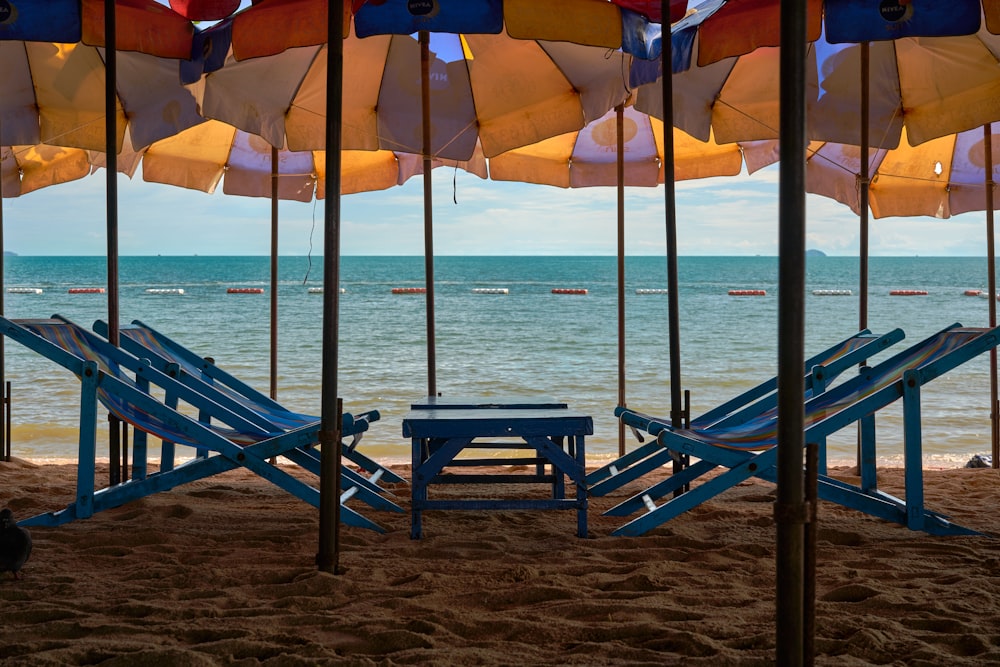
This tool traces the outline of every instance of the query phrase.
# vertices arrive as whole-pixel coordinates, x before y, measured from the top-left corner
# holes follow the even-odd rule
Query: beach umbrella
[[[576,132],[569,133],[503,153],[490,159],[490,177],[495,180],[528,182],[567,188],[603,186],[617,187],[618,275],[618,405],[626,406],[624,257],[625,215],[624,187],[629,186],[654,187],[664,182],[664,123],[629,106],[620,106]],[[673,132],[673,164],[675,181],[740,174],[743,164],[743,151],[739,144],[721,144],[699,141],[675,128]],[[624,455],[624,424],[619,424],[619,455]],[[747,164],[751,172],[764,165]]]
[[[989,300],[989,326],[996,326],[996,292],[994,228],[993,219],[995,184],[1000,177],[1000,165],[996,164],[994,156],[1000,154],[1000,138],[994,135],[990,123],[979,128],[938,138],[913,146],[905,139],[894,149],[869,149],[867,160],[863,160],[861,146],[828,142],[811,142],[807,151],[806,184],[808,191],[840,201],[860,215],[865,203],[875,218],[902,216],[928,216],[945,219],[955,215],[976,211],[986,211],[987,272],[988,294],[995,296]],[[994,462],[1000,459],[1000,425],[998,411],[998,385],[996,355],[994,350],[990,356],[990,388],[991,450]],[[859,184],[870,181],[867,189]]]
[[[324,150],[292,151],[286,148],[276,149],[261,138],[219,121],[209,120],[151,145],[142,151],[142,174],[145,181],[162,183],[212,193],[220,183],[225,194],[270,198],[277,182],[277,199],[305,202],[324,198],[326,189],[325,154]],[[383,190],[405,182],[422,171],[421,156],[385,150],[365,151],[343,151],[340,181],[341,194]],[[486,161],[478,150],[471,161],[436,160],[433,165],[461,168],[482,178],[487,176]],[[276,150],[276,174],[272,170],[272,150]]]
[[[955,38],[913,39],[917,35],[965,35],[979,28],[980,2],[959,2],[936,8],[963,18],[959,22],[915,2],[856,3],[849,0],[797,3],[768,0],[714,0],[703,4],[672,28],[671,46],[678,55],[670,58],[672,75],[658,90],[640,91],[637,107],[660,117],[673,117],[674,124],[705,140],[710,127],[719,141],[791,137],[795,144],[779,149],[797,164],[782,168],[782,226],[788,224],[788,233],[780,231],[782,285],[796,285],[805,259],[798,254],[798,236],[791,227],[794,215],[783,215],[799,209],[796,192],[804,192],[804,178],[799,173],[799,140],[805,141],[806,123],[797,114],[800,100],[809,112],[808,136],[848,136],[866,139],[872,124],[876,124],[881,142],[891,142],[892,124],[880,125],[863,114],[860,132],[853,120],[858,109],[880,108],[867,100],[867,77],[845,74],[847,61],[869,63],[867,44],[825,48],[817,45],[805,50],[804,42],[818,39],[824,27],[830,34],[830,43],[900,38],[893,41],[892,59],[883,59],[875,71],[894,75],[873,97],[889,111],[883,122],[907,112],[906,122],[913,140],[962,130],[990,121],[995,82],[995,56],[983,45],[960,43]],[[785,303],[783,289],[779,320],[779,376],[788,379],[778,396],[788,423],[801,419],[801,394],[791,369],[801,365],[796,327],[802,301]],[[794,536],[800,529],[790,517],[779,517],[779,657],[783,656],[781,636],[802,637],[780,627],[784,608],[796,624],[803,619],[789,604],[802,611],[802,599],[797,599],[799,582],[785,586],[780,578],[791,574],[780,565],[799,559]],[[794,479],[786,497],[780,481],[801,473],[801,449],[794,438],[782,441],[789,453],[778,458],[790,463],[792,454],[798,457],[795,470],[782,475],[779,464],[779,504],[799,504],[803,483]],[[658,78],[655,64],[636,61],[631,82],[637,85]],[[702,34],[698,27],[714,14],[749,21],[722,23],[723,31]],[[902,71],[893,56],[898,52],[916,67]],[[779,44],[803,50],[791,57],[774,49]],[[731,95],[724,95],[720,82],[736,82]],[[699,57],[717,44],[723,47],[711,57]],[[907,82],[921,84],[899,97]],[[742,43],[738,49],[722,42],[723,37]],[[838,93],[837,83],[848,85]]]
[[[50,2],[5,2],[0,29],[0,59],[5,65],[0,78],[0,145],[32,145],[40,143],[105,151],[107,164],[108,311],[112,342],[117,342],[118,304],[117,203],[117,153],[123,146],[127,116],[131,137],[142,145],[201,121],[180,88],[179,79],[169,73],[176,70],[176,63],[156,59],[190,58],[194,28],[189,20],[153,0],[54,0]],[[110,482],[119,482],[117,428],[112,429]],[[144,92],[153,89],[164,104],[155,104]],[[123,87],[119,87],[118,49],[123,49],[121,75]]]
[[[297,77],[294,94],[268,114],[283,127],[276,134],[259,130],[260,121],[232,108],[233,117],[211,113],[207,88],[213,73],[207,73],[199,100],[203,113],[274,141],[274,134],[287,135],[291,150],[317,149],[317,119],[324,118],[328,173],[339,173],[340,148],[382,148],[420,153],[425,161],[438,157],[466,160],[472,155],[468,140],[470,128],[485,128],[495,141],[492,145],[479,132],[479,139],[486,155],[584,126],[588,118],[596,118],[624,97],[624,90],[596,85],[602,77],[615,74],[607,66],[609,60],[562,58],[564,67],[527,57],[525,46],[508,42],[498,49],[481,35],[463,34],[453,67],[437,56],[432,88],[430,34],[422,31],[416,43],[406,35],[372,37],[350,56],[342,38],[349,33],[348,8],[340,1],[318,9],[325,13],[327,33],[314,38],[313,44],[330,43],[325,59],[315,59],[323,46],[299,55],[316,62],[317,80],[325,69],[326,87],[302,87],[303,76]],[[339,260],[339,197],[327,198],[325,225],[324,329],[323,418],[333,413],[336,393],[336,347],[338,296],[336,269],[330,259]],[[429,167],[424,168],[425,251],[428,324],[428,394],[436,393],[433,326],[433,246]],[[339,548],[335,521],[321,512],[319,566],[324,570],[335,571]],[[473,69],[483,75],[481,79],[506,85],[506,94],[490,97],[482,88],[460,105],[452,93],[464,73],[467,78]],[[320,495],[330,497],[339,482],[339,448],[323,445],[335,462],[325,466]],[[531,73],[539,81],[564,79],[561,92],[546,97],[537,85],[511,79],[514,72]],[[401,134],[383,132],[394,126],[387,116],[406,111],[420,121]],[[414,67],[388,79],[386,99],[380,99],[379,87],[389,69],[389,44],[395,61]],[[293,130],[283,122],[288,114],[307,121],[314,115],[312,136],[306,129],[293,140]],[[428,31],[448,20],[451,14],[438,11],[424,16],[420,27]],[[452,112],[466,113],[464,118],[446,125],[444,116],[431,116],[443,101]],[[534,44],[546,54],[571,51],[574,44]],[[283,40],[279,47],[299,52],[304,42]],[[239,23],[255,8],[233,18],[234,41]],[[472,101],[493,118],[468,112]],[[565,21],[566,14],[548,12],[553,21]],[[450,24],[448,31],[470,30],[468,26]],[[280,35],[283,27],[270,21],[267,26]],[[365,65],[375,67],[359,77]],[[316,109],[324,97],[327,106]],[[261,90],[259,79],[251,83]],[[459,131],[447,138],[449,129]]]
[[[271,241],[270,396],[277,399],[277,273],[278,199],[306,202],[326,197],[325,151],[292,151],[275,148],[259,137],[220,121],[210,120],[150,145],[142,153],[142,171],[144,181],[163,183],[212,193],[221,182],[224,194],[271,198]],[[405,182],[422,171],[423,161],[419,156],[385,150],[367,151],[343,151],[339,183],[341,194],[383,190]],[[453,166],[486,178],[486,161],[478,151],[469,162],[434,160],[433,166]]]
[[[587,120],[598,118],[626,96],[623,75],[627,57],[619,53],[609,55],[607,49],[570,43],[517,40],[503,34],[426,34],[424,41],[408,35],[349,36],[343,43],[345,68],[342,134],[344,149],[384,149],[417,154],[427,159],[469,160],[478,144],[487,156],[582,127]],[[195,86],[201,112],[207,117],[219,119],[294,150],[320,149],[326,70],[323,56],[326,46],[290,48],[276,55],[238,61],[232,56],[221,69],[207,73]],[[424,211],[428,317],[428,394],[436,394],[434,349],[432,203],[428,173],[425,168]],[[422,103],[425,86],[427,104]]]
[[[2,257],[3,241],[3,199],[17,197],[50,185],[79,179],[90,173],[90,165],[87,152],[79,149],[68,149],[41,145],[29,146],[0,147],[0,292],[3,292],[3,261]],[[3,341],[0,340],[0,420],[0,461],[10,461],[11,449],[5,417],[9,412],[3,363]],[[0,315],[3,311],[4,296],[0,293]]]
[[[669,15],[671,23],[681,18],[687,9],[688,0],[670,0],[666,3],[656,0],[603,0],[438,0],[432,5],[403,2],[371,2],[367,0],[355,0],[343,4],[343,33],[347,35],[355,13],[359,35],[390,34],[413,34],[419,31],[461,33],[499,33],[503,25],[511,37],[530,40],[563,41],[622,50],[639,58],[650,51],[659,35],[662,16]],[[276,54],[289,48],[321,45],[326,42],[327,3],[323,0],[268,0],[233,16],[231,31],[233,53],[240,60]]]

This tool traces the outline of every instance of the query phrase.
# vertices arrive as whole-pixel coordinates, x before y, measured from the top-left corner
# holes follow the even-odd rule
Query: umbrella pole
[[[870,184],[869,149],[870,142],[869,127],[870,103],[870,74],[870,50],[868,42],[861,42],[861,49],[861,144],[860,148],[859,237],[859,331],[868,327],[868,264],[869,242],[869,206]]]
[[[673,126],[672,46],[669,23],[664,24],[665,33],[662,38],[661,62],[662,72],[662,97],[664,124],[664,141],[663,156],[666,242],[667,256],[669,357],[671,405],[671,424],[678,428],[685,424],[682,403],[678,285],[678,261],[676,213]],[[661,0],[662,17],[670,17],[670,0]],[[684,462],[674,460],[673,469],[675,473],[683,468]]]
[[[333,574],[344,572],[339,564],[340,544],[341,447],[342,403],[338,396],[339,336],[339,288],[341,212],[340,204],[341,182],[343,55],[343,0],[333,0],[328,7],[328,26],[326,100],[326,164],[327,184],[324,211],[323,314],[322,327],[321,394],[321,425],[319,435],[321,449],[319,527],[319,542],[316,562],[319,570]]]
[[[419,31],[421,78],[422,132],[424,217],[424,238],[427,336],[428,396],[436,396],[436,364],[434,274],[432,183],[430,107],[429,70],[429,32]]]
[[[994,192],[991,124],[984,124],[984,145],[986,212],[988,264],[989,316],[989,327],[997,327],[996,318],[995,232],[994,225]],[[996,347],[990,349],[990,410],[991,432],[991,459],[993,468],[1000,468],[1000,414],[998,414],[998,376]]]
[[[117,83],[116,22],[115,0],[104,0],[105,20],[105,61],[106,75],[105,98],[106,166],[106,212],[108,307],[108,340],[113,345],[119,345],[119,315],[117,176],[117,116],[116,93]],[[119,419],[109,415],[110,431],[110,484],[114,485],[127,480],[127,463],[122,465],[127,458],[127,452],[119,448]]]
[[[625,237],[624,188],[624,105],[620,104],[615,107],[616,114],[617,156],[617,232],[618,254],[617,270],[618,288],[618,405],[626,407],[625,342]],[[620,457],[625,454],[625,424],[619,420],[618,425],[618,453]]]
[[[805,578],[815,574],[805,572],[805,476],[803,472],[804,420],[803,398],[805,257],[805,239],[806,71],[806,4],[793,0],[781,0],[780,102],[779,253],[778,370],[777,495],[774,507],[776,526],[776,656],[778,665],[800,665],[809,658],[805,654]]]
[[[270,274],[271,285],[270,296],[270,398],[277,399],[277,375],[278,353],[277,347],[278,335],[278,299],[277,295],[278,279],[278,149],[272,145],[271,150],[271,251]]]
[[[860,140],[859,206],[859,331],[866,329],[868,325],[868,286],[869,222],[870,176],[869,151],[870,137],[869,117],[870,113],[870,50],[868,42],[861,42],[860,47],[860,90],[861,104],[860,115],[861,119]],[[856,456],[856,464],[859,471],[863,470],[861,447],[862,430],[860,422],[857,429]]]
[[[5,316],[5,268],[4,255],[5,251],[3,205],[2,150],[0,152],[0,316]],[[5,337],[0,336],[0,409],[0,417],[4,417],[4,424],[9,410],[9,398],[6,391],[5,374]],[[11,462],[11,449],[9,434],[4,426],[0,423],[0,461]],[[0,137],[2,137],[2,119],[0,119]]]

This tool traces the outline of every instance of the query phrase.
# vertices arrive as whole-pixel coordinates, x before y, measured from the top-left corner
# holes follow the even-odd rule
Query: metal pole
[[[433,218],[431,142],[429,70],[429,32],[419,31],[421,79],[422,144],[423,164],[424,228],[424,238],[427,334],[428,396],[437,396],[435,322]]]
[[[860,179],[859,246],[859,331],[868,327],[868,290],[869,212],[870,178],[869,150],[870,140],[869,131],[870,97],[870,51],[868,42],[860,43],[861,66],[861,114]]]
[[[776,656],[778,665],[801,665],[803,661],[804,635],[804,527],[805,515],[803,462],[804,428],[803,398],[805,258],[805,200],[806,110],[805,101],[806,5],[796,0],[781,0],[780,105],[779,254],[777,495],[775,503],[776,537]]]
[[[5,251],[3,210],[2,145],[2,118],[0,118],[0,316],[5,316],[5,270],[4,255]],[[11,458],[11,448],[7,429],[0,429],[0,460],[9,462]],[[0,335],[0,388],[6,387],[8,383],[5,382],[5,337]],[[9,413],[8,393],[0,390],[0,414],[6,417]]]
[[[672,46],[669,26],[670,0],[661,0],[661,13],[665,20],[662,41],[661,61],[662,75],[661,80],[664,127],[663,159],[668,297],[668,333],[671,405],[670,411],[672,427],[679,428],[684,426],[683,395],[681,381],[678,267],[677,230],[675,200],[675,180],[673,126]],[[673,471],[677,474],[684,466],[684,459],[673,461]]]
[[[338,396],[339,332],[339,274],[341,215],[340,201],[341,181],[343,54],[343,0],[334,0],[329,5],[328,14],[326,129],[326,164],[327,184],[324,211],[324,234],[322,348],[321,375],[321,426],[319,437],[321,448],[320,501],[319,516],[319,545],[316,559],[318,570],[334,574],[343,573],[339,563],[340,547],[340,524],[342,404]]]
[[[617,269],[618,289],[618,405],[626,407],[625,340],[625,220],[624,195],[624,105],[620,104],[615,107],[616,114],[617,152],[617,225],[618,257]],[[625,425],[619,420],[618,427],[618,452],[620,457],[625,454]]]
[[[270,274],[271,287],[270,294],[270,396],[273,400],[277,398],[278,351],[277,347],[278,341],[278,232],[278,149],[272,145],[271,150],[271,251]]]
[[[988,263],[989,316],[989,327],[996,327],[995,229],[994,224],[994,192],[991,124],[985,124],[984,129],[984,145],[986,212]],[[990,403],[992,468],[1000,468],[1000,413],[998,413],[998,376],[996,347],[990,349]]]
[[[861,106],[860,113],[861,131],[860,142],[859,205],[859,331],[868,328],[868,277],[870,174],[869,150],[870,138],[869,116],[870,112],[870,50],[868,42],[861,42],[860,47],[860,86]],[[856,462],[859,472],[862,466],[861,453],[861,436],[862,428],[860,422],[857,429]]]
[[[116,9],[114,0],[105,0],[105,58],[106,80],[105,92],[106,168],[106,208],[108,319],[108,339],[111,344],[117,346],[119,342],[119,315],[117,172],[117,100]],[[110,483],[114,485],[127,478],[127,471],[121,464],[122,456],[127,454],[121,451],[119,444],[119,424],[116,418],[109,416],[110,442]]]

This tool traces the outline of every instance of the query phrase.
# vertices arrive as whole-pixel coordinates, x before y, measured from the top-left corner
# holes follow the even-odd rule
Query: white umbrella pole
[[[341,200],[343,51],[343,0],[332,0],[328,8],[328,26],[326,100],[326,166],[327,182],[324,216],[323,307],[321,377],[321,426],[319,434],[321,449],[319,527],[319,542],[316,560],[318,570],[340,575],[340,509],[342,454],[341,450],[342,406],[338,393]]]
[[[984,131],[985,192],[987,234],[989,307],[989,324],[991,328],[997,326],[996,310],[995,240],[994,217],[994,192],[991,124],[985,124]],[[998,414],[998,376],[996,347],[990,349],[990,407],[992,468],[1000,468],[1000,414]]]

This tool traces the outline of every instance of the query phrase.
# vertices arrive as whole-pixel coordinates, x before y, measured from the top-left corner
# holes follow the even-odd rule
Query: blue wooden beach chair
[[[825,390],[835,378],[903,339],[904,332],[898,328],[883,334],[875,334],[866,329],[833,345],[805,361],[805,395],[807,399]],[[647,443],[638,428],[632,428],[633,432],[642,445],[588,474],[587,483],[590,496],[603,496],[639,478],[671,461],[677,454],[666,449],[654,439]],[[773,377],[723,403],[691,421],[690,428],[699,429],[739,424],[775,408],[777,401],[777,378]],[[821,471],[825,473],[825,439],[819,439]]]
[[[279,456],[296,457],[295,451],[311,447],[318,442],[319,421],[293,428],[277,428],[265,420],[237,412],[218,400],[219,395],[207,396],[191,386],[152,367],[149,361],[132,355],[70,321],[56,317],[49,319],[12,320],[0,317],[1,333],[69,370],[81,379],[79,456],[76,500],[64,509],[25,519],[24,525],[60,525],[164,490],[240,467],[245,468],[318,508],[320,491],[266,460]],[[138,432],[210,453],[148,475],[140,465],[142,473],[123,483],[95,491],[96,425],[98,402],[119,419],[132,425]],[[366,492],[355,484],[341,495],[341,519],[345,524],[384,532],[379,525],[344,504],[351,498]],[[342,428],[345,435],[366,430],[370,421],[344,414]],[[384,498],[376,502],[388,509],[403,510]],[[197,420],[180,409],[187,407],[199,413]],[[145,458],[145,447],[136,446],[135,456]]]
[[[921,386],[1000,344],[1000,328],[967,328],[954,324],[850,379],[809,399],[805,404],[805,443],[814,443],[850,425],[860,423],[861,481],[858,487],[820,474],[818,493],[820,498],[925,532],[946,535],[978,533],[952,523],[942,515],[924,508],[920,403]],[[687,429],[673,429],[667,421],[620,407],[614,412],[627,424],[651,434],[663,448],[698,459],[696,463],[607,511],[605,515],[626,516],[645,509],[645,513],[614,531],[617,535],[641,535],[754,475],[771,482],[776,480],[777,408],[773,408],[745,422]],[[878,490],[876,477],[875,432],[875,413],[901,398],[903,402],[904,432],[905,500]],[[717,467],[725,471],[658,506],[654,503]]]
[[[319,421],[319,417],[293,412],[216,365],[213,361],[202,357],[171,338],[137,319],[128,325],[121,325],[119,329],[119,346],[137,357],[149,359],[154,367],[166,373],[180,373],[180,377],[192,378],[196,386],[201,385],[204,394],[204,384],[210,385],[215,391],[274,425],[289,429]],[[369,474],[367,478],[345,467],[344,475],[354,483],[380,490],[377,485],[381,481],[393,484],[406,484],[405,479],[357,450],[364,431],[352,434],[351,442],[342,444],[342,456]],[[293,450],[288,457],[300,465],[318,474],[319,466],[319,454],[316,449]],[[107,336],[108,326],[103,320],[97,320],[92,328],[103,336]],[[379,418],[376,410],[354,417],[374,421]]]

